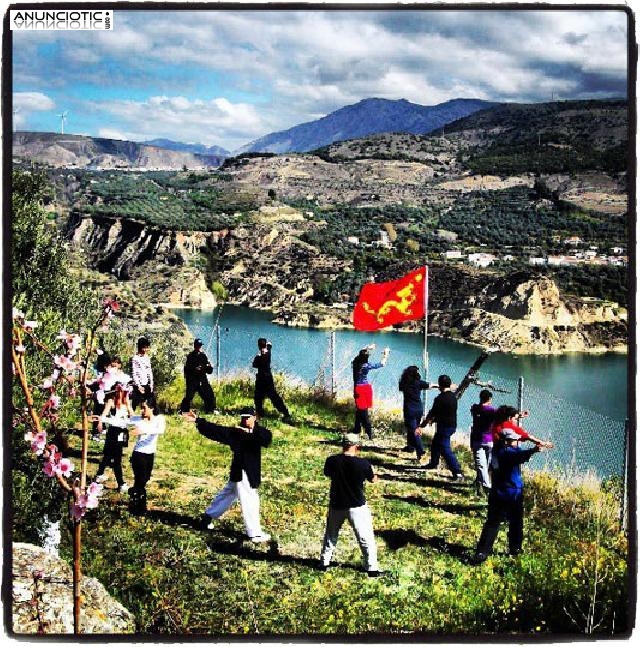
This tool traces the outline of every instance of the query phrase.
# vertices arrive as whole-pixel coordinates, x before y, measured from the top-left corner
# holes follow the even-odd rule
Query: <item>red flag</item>
[[[353,322],[356,330],[371,331],[387,327],[405,321],[425,318],[425,296],[427,277],[426,266],[410,273],[399,279],[382,283],[368,283],[363,286],[354,309]]]

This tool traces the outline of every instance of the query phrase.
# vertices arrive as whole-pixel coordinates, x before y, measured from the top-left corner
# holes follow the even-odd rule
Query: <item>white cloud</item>
[[[43,93],[39,92],[17,92],[13,94],[13,107],[18,110],[30,112],[35,111],[45,111],[55,109],[55,102],[49,97]]]
[[[238,103],[233,103],[224,98],[218,98],[211,100],[191,100],[185,97],[154,96],[145,101],[129,101],[95,102],[89,107],[101,111],[107,118],[115,123],[127,124],[125,128],[103,127],[102,132],[118,133],[118,138],[130,138],[135,132],[135,139],[150,139],[162,137],[184,141],[195,141],[211,145],[223,142],[227,145],[236,146],[246,142],[247,138],[261,136],[265,131],[265,126],[260,115],[253,105]]]

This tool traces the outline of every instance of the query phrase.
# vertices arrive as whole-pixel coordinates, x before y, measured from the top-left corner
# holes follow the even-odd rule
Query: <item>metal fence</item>
[[[471,421],[470,408],[477,400],[482,384],[490,384],[494,391],[494,405],[509,404],[530,413],[522,422],[523,426],[534,435],[555,442],[554,450],[536,455],[530,463],[531,469],[551,469],[564,472],[569,476],[593,473],[596,477],[624,476],[626,447],[625,422],[605,416],[595,411],[527,384],[525,375],[520,380],[506,378],[481,368],[478,377],[479,385],[471,384],[460,400],[458,410],[458,431],[452,440],[467,443]],[[305,341],[298,341],[295,356],[274,346],[272,365],[274,373],[283,374],[288,384],[307,387],[339,399],[351,399],[353,390],[351,361],[360,348],[358,342],[339,332],[316,332]],[[255,337],[251,332],[240,338],[226,339],[224,326],[191,326],[191,332],[205,341],[205,349],[215,367],[212,381],[252,376],[251,360],[255,352]],[[402,417],[402,398],[397,386],[400,375],[407,365],[417,363],[415,356],[392,352],[385,368],[368,373],[374,389],[375,399],[372,415],[373,420],[384,411],[386,415]],[[457,383],[469,370],[468,364],[430,356],[427,379],[434,383],[438,374],[446,373]],[[432,391],[428,395],[427,408],[437,393]],[[376,361],[380,354],[378,348],[373,352],[372,361]]]

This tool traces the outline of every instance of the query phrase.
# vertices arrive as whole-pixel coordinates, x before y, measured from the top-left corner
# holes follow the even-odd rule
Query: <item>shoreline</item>
[[[585,354],[590,355],[604,355],[608,353],[619,355],[630,355],[628,346],[616,346],[612,348],[598,347],[581,350],[567,350],[545,353],[519,353],[497,349],[489,344],[484,345],[457,337],[449,337],[437,332],[429,333],[429,337],[437,338],[474,347],[483,350],[488,351],[492,349],[496,352],[519,357],[536,356],[543,356],[556,357]],[[153,303],[153,307],[161,307],[171,310],[187,310],[213,313],[220,307],[226,305],[253,310],[271,315],[271,324],[284,328],[315,329],[329,331],[352,330],[353,326],[345,324],[334,326],[313,326],[296,323],[285,323],[276,320],[278,315],[268,308],[256,308],[232,302],[226,302],[212,308],[203,308],[172,303]],[[420,331],[399,328],[389,327],[374,332],[379,333],[424,334]]]

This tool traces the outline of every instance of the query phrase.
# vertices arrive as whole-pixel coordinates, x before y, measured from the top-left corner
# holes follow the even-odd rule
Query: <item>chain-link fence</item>
[[[480,367],[476,383],[471,384],[460,399],[458,410],[458,431],[453,441],[467,442],[471,422],[470,407],[477,401],[480,389],[488,387],[494,391],[494,405],[509,404],[530,413],[521,424],[535,436],[554,441],[555,449],[535,456],[529,464],[534,469],[551,469],[563,471],[569,476],[592,473],[599,477],[623,476],[625,456],[625,423],[527,384],[526,375],[520,380],[496,375]],[[296,329],[293,347],[281,338],[279,343],[273,342],[272,371],[284,375],[289,384],[304,385],[339,399],[352,398],[353,388],[351,361],[362,346],[362,339],[345,332],[326,332],[315,330]],[[212,381],[243,376],[252,376],[251,361],[257,350],[255,330],[237,328],[230,330],[222,326],[192,326],[190,332],[204,341],[205,349],[215,368]],[[401,419],[402,397],[398,389],[398,379],[406,366],[422,364],[422,341],[416,338],[416,345],[403,349],[393,349],[385,366],[368,374],[376,397],[372,417],[382,410]],[[428,373],[421,369],[424,378],[434,383],[440,373],[450,375],[454,383],[459,383],[469,370],[469,363],[439,355],[428,357]],[[380,360],[382,346],[371,351],[371,362]],[[426,406],[430,405],[438,391],[428,391]]]

